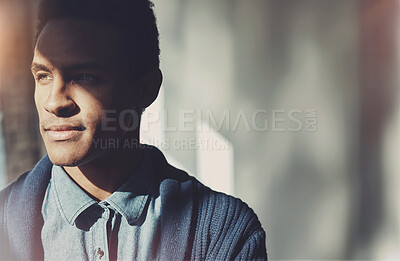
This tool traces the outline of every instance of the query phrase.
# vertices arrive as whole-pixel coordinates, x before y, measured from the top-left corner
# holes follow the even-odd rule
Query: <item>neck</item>
[[[143,157],[143,152],[140,148],[132,150],[120,150],[107,153],[85,164],[74,167],[63,167],[69,176],[84,190],[95,199],[101,201],[107,198],[123,184],[138,167]]]

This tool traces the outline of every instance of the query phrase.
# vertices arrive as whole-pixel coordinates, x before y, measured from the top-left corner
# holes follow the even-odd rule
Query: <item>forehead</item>
[[[51,21],[44,27],[39,36],[35,47],[34,56],[34,62],[45,63],[50,63],[52,67],[60,68],[85,62],[94,62],[106,67],[110,67],[121,66],[123,55],[122,47],[123,40],[117,29],[112,26],[94,22],[70,18]]]

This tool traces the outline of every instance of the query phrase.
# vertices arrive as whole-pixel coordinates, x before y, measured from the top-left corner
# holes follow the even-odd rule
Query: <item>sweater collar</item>
[[[45,192],[49,182],[52,164],[47,155],[40,160],[32,170],[19,177],[9,195],[9,202],[12,202],[12,207],[8,206],[7,217],[8,227],[10,231],[15,231],[10,239],[10,248],[17,249],[21,250],[15,253],[14,252],[16,260],[43,260],[43,249],[40,237],[43,221],[41,213],[41,208]]]

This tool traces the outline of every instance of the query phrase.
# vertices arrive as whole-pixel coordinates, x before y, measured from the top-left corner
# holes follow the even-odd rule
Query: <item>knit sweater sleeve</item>
[[[11,183],[10,183],[10,184],[0,191],[0,260],[16,260],[11,255],[11,251],[8,232],[7,221],[7,211],[9,203],[9,197],[11,190],[14,188],[15,184],[21,179],[19,179]]]
[[[6,260],[7,254],[9,250],[8,241],[8,239],[6,235],[6,210],[5,212],[6,207],[6,203],[8,199],[9,189],[10,189],[8,186],[7,188],[1,191],[0,192],[0,260]]]
[[[192,255],[192,260],[267,260],[265,241],[265,233],[256,215],[250,207],[239,199],[212,190],[200,185],[198,207],[199,211]]]

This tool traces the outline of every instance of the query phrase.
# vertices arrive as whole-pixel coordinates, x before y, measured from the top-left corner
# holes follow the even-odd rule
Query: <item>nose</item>
[[[68,94],[67,86],[65,82],[61,79],[54,81],[49,94],[45,102],[44,107],[46,111],[59,117],[68,117],[72,116],[77,113],[78,107],[72,98]]]

